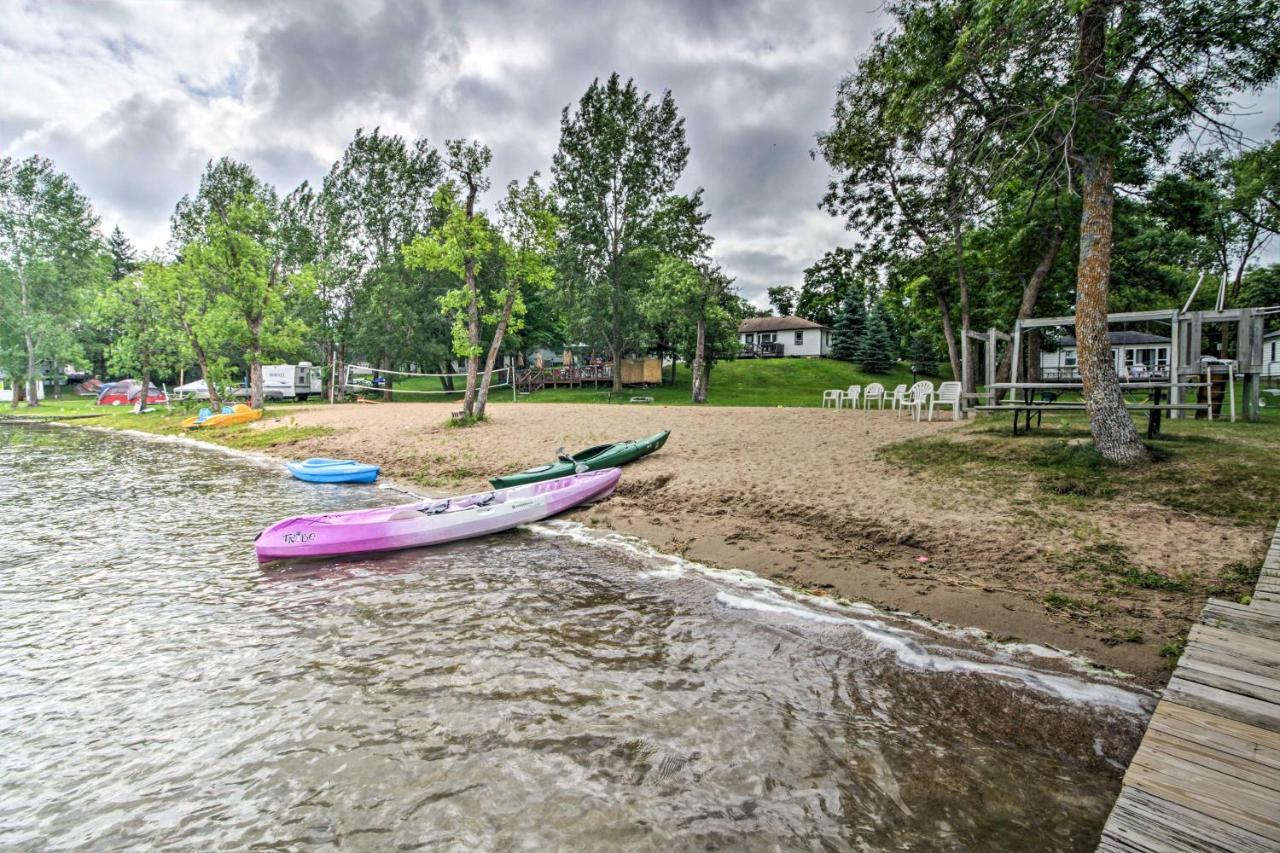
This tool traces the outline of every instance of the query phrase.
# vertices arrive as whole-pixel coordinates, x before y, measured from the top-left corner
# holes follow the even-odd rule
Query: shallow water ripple
[[[292,847],[518,849],[1092,849],[1141,728],[1147,698],[1073,674],[863,609],[817,607],[753,579],[648,563],[639,554],[589,544],[564,525],[432,550],[261,568],[252,557],[252,536],[283,515],[389,502],[396,496],[371,488],[314,487],[287,479],[278,467],[176,443],[72,429],[0,428],[0,524],[6,543],[0,563],[0,845],[8,849],[159,847],[195,848]]]

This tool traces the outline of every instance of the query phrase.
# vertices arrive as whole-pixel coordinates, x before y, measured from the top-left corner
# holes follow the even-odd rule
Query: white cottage
[[[1118,376],[1129,379],[1140,379],[1152,377],[1167,377],[1170,362],[1171,346],[1169,337],[1133,331],[1111,331],[1108,335],[1112,349],[1113,363]],[[1057,349],[1050,351],[1043,351],[1041,355],[1041,374],[1044,379],[1068,381],[1079,378],[1076,339],[1070,335],[1059,339]]]
[[[1280,329],[1269,333],[1264,336],[1263,358],[1263,377],[1280,378]]]
[[[739,328],[742,357],[790,356],[795,357],[820,357],[827,356],[830,342],[830,329],[820,324],[797,316],[769,317],[748,318],[742,321]]]

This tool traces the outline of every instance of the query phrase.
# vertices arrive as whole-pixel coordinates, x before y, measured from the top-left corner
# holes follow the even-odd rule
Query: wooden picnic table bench
[[[994,412],[1011,412],[1013,416],[1013,434],[1018,436],[1020,415],[1025,417],[1024,431],[1030,432],[1032,415],[1036,416],[1036,427],[1042,426],[1042,416],[1045,411],[1084,411],[1087,407],[1083,401],[1059,402],[1057,398],[1061,392],[1083,390],[1083,382],[1011,382],[992,384],[990,390],[1020,391],[1023,399],[972,407],[977,411]],[[1162,402],[1162,394],[1170,385],[1162,382],[1130,382],[1121,384],[1122,391],[1150,391],[1152,401],[1145,403],[1125,403],[1128,411],[1148,412],[1147,438],[1154,438],[1160,434],[1163,412],[1208,410],[1208,406],[1201,404]],[[1198,387],[1200,383],[1181,383],[1180,387]],[[1041,399],[1034,398],[1037,391],[1041,393]]]

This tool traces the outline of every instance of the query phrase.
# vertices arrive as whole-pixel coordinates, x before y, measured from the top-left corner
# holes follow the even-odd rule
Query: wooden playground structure
[[[1189,413],[1211,419],[1219,416],[1225,401],[1230,400],[1229,419],[1236,420],[1236,380],[1243,380],[1243,418],[1255,422],[1260,417],[1264,360],[1265,321],[1268,315],[1280,314],[1280,307],[1199,311],[1159,310],[1112,313],[1107,316],[1108,325],[1155,324],[1168,325],[1170,350],[1168,366],[1160,372],[1120,377],[1128,409],[1148,415],[1148,436],[1159,434],[1162,416],[1179,419]],[[966,387],[965,399],[975,411],[1012,414],[1015,435],[1023,418],[1027,428],[1046,411],[1084,411],[1085,402],[1060,399],[1084,388],[1081,382],[1056,374],[1054,380],[1041,377],[1039,363],[1029,363],[1026,354],[1038,355],[1038,348],[1023,346],[1024,335],[1046,328],[1074,328],[1074,315],[1017,320],[1011,335],[992,328],[985,333],[969,331],[970,342],[980,346],[964,348],[966,355],[980,347],[985,367],[985,392]],[[997,382],[997,364],[1003,352],[1001,347],[1011,348],[1011,381]],[[1205,353],[1205,334],[1215,334],[1219,344],[1218,355]],[[977,376],[966,361],[961,375]],[[1224,343],[1234,350],[1234,358],[1222,351]]]

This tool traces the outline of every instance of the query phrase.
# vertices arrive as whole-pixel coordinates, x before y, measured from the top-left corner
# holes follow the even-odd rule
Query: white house
[[[1125,378],[1167,377],[1170,360],[1171,345],[1168,337],[1133,331],[1110,331],[1108,335],[1112,349],[1114,366],[1118,376]],[[1041,375],[1048,380],[1070,380],[1079,378],[1078,357],[1075,337],[1065,336],[1057,341],[1058,345],[1054,351],[1043,351],[1041,355]]]
[[[1263,360],[1263,377],[1269,377],[1280,378],[1280,329],[1269,333],[1264,336]]]
[[[828,354],[830,342],[830,331],[827,327],[806,319],[794,316],[776,316],[747,318],[742,321],[739,328],[739,334],[743,357],[793,356],[798,357],[822,357]]]

